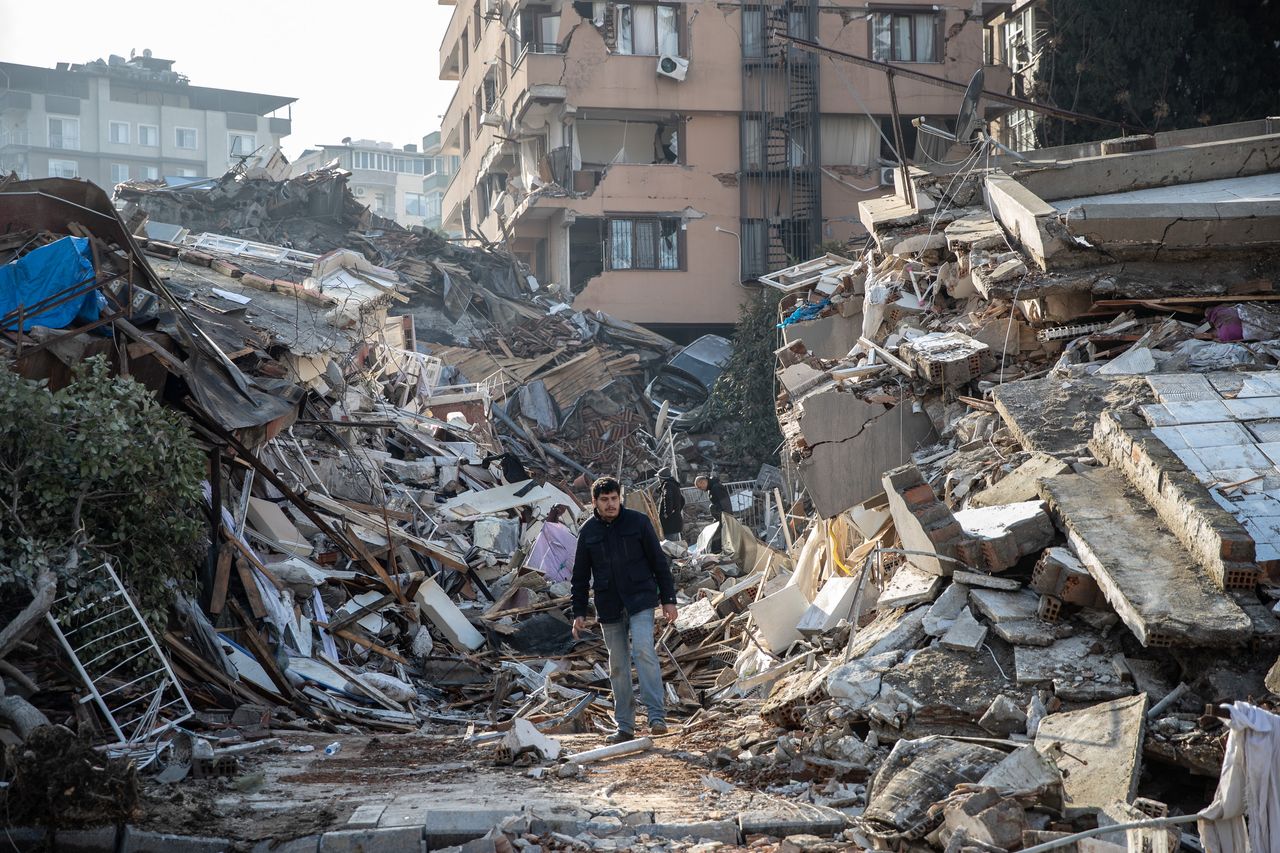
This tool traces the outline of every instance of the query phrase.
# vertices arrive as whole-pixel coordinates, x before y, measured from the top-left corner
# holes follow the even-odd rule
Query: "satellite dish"
[[[968,85],[960,108],[957,115],[955,136],[957,141],[962,144],[967,144],[975,131],[981,123],[980,115],[978,110],[979,102],[984,86],[984,72],[980,66],[974,73]]]

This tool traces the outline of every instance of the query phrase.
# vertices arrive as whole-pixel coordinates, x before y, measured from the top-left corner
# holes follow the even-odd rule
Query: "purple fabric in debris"
[[[541,572],[553,583],[566,581],[571,578],[577,538],[566,526],[555,522],[546,522],[534,544],[532,551],[525,565]]]
[[[1205,311],[1205,316],[1215,330],[1218,340],[1223,342],[1238,341],[1242,340],[1243,334],[1242,322],[1235,306],[1218,306]]]

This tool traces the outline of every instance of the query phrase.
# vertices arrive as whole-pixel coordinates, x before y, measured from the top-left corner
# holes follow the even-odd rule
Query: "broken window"
[[[888,62],[940,62],[937,47],[941,16],[933,12],[914,13],[902,12],[876,12],[871,15],[871,40],[872,58],[877,61]]]
[[[680,219],[673,217],[658,218],[617,218],[609,220],[609,268],[613,270],[637,269],[658,270],[674,270],[680,267],[679,247]]]
[[[498,89],[495,71],[491,70],[484,79],[483,84],[484,113],[492,112],[497,101],[498,93]]]
[[[536,53],[559,53],[558,39],[560,24],[560,14],[549,9],[528,8],[521,12],[519,22],[519,38],[521,50]]]
[[[682,123],[678,119],[666,120],[597,120],[575,121],[573,140],[574,168],[600,171],[611,164],[649,164],[676,163],[679,159],[679,133]]]
[[[617,4],[616,9],[617,22],[616,41],[618,53],[629,55],[679,55],[679,42],[677,18],[677,9],[673,6],[650,4]]]

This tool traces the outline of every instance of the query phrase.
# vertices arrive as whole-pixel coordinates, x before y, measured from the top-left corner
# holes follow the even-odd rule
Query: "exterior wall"
[[[576,220],[643,213],[680,216],[684,224],[680,270],[605,270],[573,294],[575,306],[607,311],[627,320],[653,324],[733,324],[743,297],[738,235],[743,232],[743,90],[757,82],[742,56],[743,11],[701,0],[678,4],[679,53],[690,61],[683,83],[656,74],[657,56],[611,53],[605,34],[567,2],[559,6],[558,53],[524,52],[499,20],[482,20],[477,34],[474,11],[479,0],[462,0],[456,7],[441,48],[441,78],[459,80],[459,87],[442,121],[441,151],[460,155],[462,166],[443,195],[443,227],[460,231],[468,219],[468,236],[504,242],[525,259],[545,258],[546,282],[569,294],[570,230]],[[619,164],[608,166],[595,186],[576,171],[560,190],[529,193],[522,176],[540,169],[521,165],[523,146],[510,140],[544,135],[544,155],[568,144],[581,121],[599,119],[654,121],[666,117],[680,122],[679,164]],[[958,7],[940,7],[927,0],[900,0],[893,10],[937,14],[936,62],[908,63],[908,67],[961,84],[950,89],[897,77],[896,92],[904,121],[923,115],[933,120],[954,119],[972,72],[983,65],[983,20]],[[874,144],[864,145],[856,163],[820,159],[821,239],[846,241],[866,236],[857,214],[857,202],[882,196],[879,134]],[[824,117],[863,117],[869,111],[877,126],[891,114],[889,89],[882,71],[835,60],[819,60],[818,109]],[[872,28],[865,5],[817,7],[818,42],[860,56],[871,56]],[[478,126],[477,97],[487,74],[496,76],[501,127]],[[1007,69],[987,68],[987,89],[1003,89],[1009,81]],[[486,180],[501,200],[486,216],[478,186]]]
[[[357,200],[379,214],[407,227],[428,225],[427,217],[408,214],[408,193],[426,194],[424,175],[354,167],[354,153],[361,152],[426,161],[427,154],[417,151],[409,151],[386,144],[373,145],[366,142],[335,146],[329,145],[307,151],[292,164],[291,173],[297,175],[310,171],[336,158],[342,167],[352,172],[348,184]],[[385,206],[380,209],[377,202],[379,195],[385,200]]]

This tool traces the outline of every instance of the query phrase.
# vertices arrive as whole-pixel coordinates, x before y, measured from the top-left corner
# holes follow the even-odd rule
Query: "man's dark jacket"
[[[713,515],[718,515],[722,513],[732,513],[732,503],[730,495],[726,487],[717,478],[709,478],[708,485],[708,492]]]
[[[589,591],[594,587],[594,600],[597,617],[601,622],[616,622],[628,615],[654,609],[660,604],[676,604],[675,585],[665,556],[651,522],[644,514],[622,507],[618,518],[607,523],[596,513],[582,526],[579,535],[572,578],[572,601],[574,616],[587,616]]]
[[[670,476],[660,479],[658,493],[658,515],[663,534],[668,536],[680,534],[683,529],[683,510],[685,503],[679,482]]]

